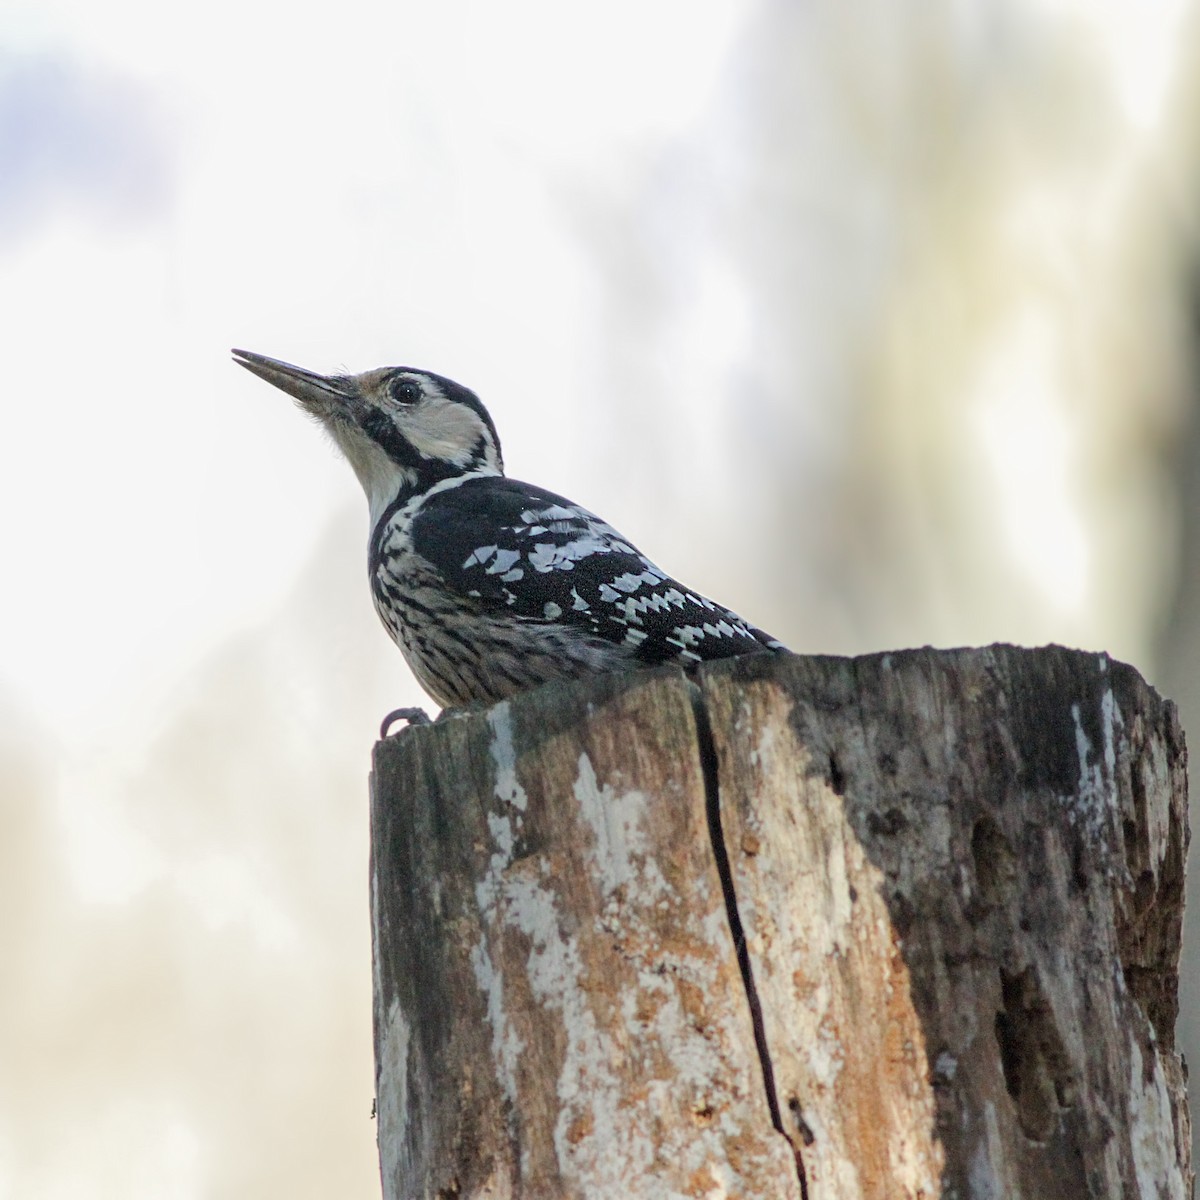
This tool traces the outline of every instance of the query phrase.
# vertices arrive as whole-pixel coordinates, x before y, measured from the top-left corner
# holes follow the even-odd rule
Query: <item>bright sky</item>
[[[616,4],[586,23],[558,4],[342,5],[314,11],[258,1],[195,7],[13,1],[0,19],[0,326],[4,329],[8,435],[0,441],[0,525],[8,567],[0,645],[0,707],[20,714],[14,764],[35,753],[41,792],[22,789],[13,800],[55,824],[47,835],[68,872],[42,861],[38,842],[10,841],[62,895],[47,905],[17,894],[37,950],[7,956],[23,981],[6,1024],[23,1044],[43,1045],[35,1076],[82,1102],[100,1079],[105,1103],[73,1118],[16,1067],[5,1072],[27,1103],[10,1113],[0,1096],[0,1196],[227,1196],[219,1180],[263,1179],[251,1194],[335,1194],[373,1175],[365,889],[365,773],[374,724],[387,706],[421,699],[370,613],[362,569],[366,509],[351,473],[289,402],[231,364],[228,348],[241,345],[323,369],[407,362],[458,376],[492,398],[512,468],[566,489],[574,473],[560,458],[586,400],[598,298],[563,204],[572,192],[625,204],[643,161],[707,104],[744,7],[735,3]],[[319,582],[358,603],[332,607],[337,628],[311,624],[301,589]],[[194,1042],[200,1059],[172,1050],[154,1075],[138,1066],[145,1037]],[[169,1000],[143,985],[146,971],[212,980]],[[121,1066],[69,1051],[81,1030],[124,1049]],[[281,1162],[278,1149],[299,1139],[324,1160]],[[324,565],[313,560],[332,529],[347,546]],[[252,1033],[245,1056],[221,1033],[229,1022]],[[63,987],[92,1003],[82,1016],[63,1010]],[[155,950],[163,920],[178,927],[169,953]],[[326,858],[319,874],[296,848],[312,843]],[[338,680],[366,654],[382,668]],[[72,1131],[42,1151],[51,1121]],[[292,1017],[280,1020],[280,988],[294,995]],[[304,1054],[307,1089],[287,1083]],[[319,987],[303,973],[329,958]],[[110,991],[122,1014],[102,1015]]]
[[[230,343],[327,368],[404,360],[465,378],[500,410],[512,470],[539,470],[588,400],[599,315],[580,241],[563,218],[566,201],[591,194],[595,203],[628,204],[647,161],[704,115],[751,10],[733,1],[608,4],[601,20],[555,3],[406,5],[388,11],[355,0],[319,14],[260,0],[184,10],[117,0],[97,10],[77,0],[12,0],[5,8],[0,87],[12,120],[0,148],[13,163],[0,187],[0,319],[6,332],[10,435],[0,445],[0,512],[12,577],[36,584],[8,590],[0,682],[54,727],[89,725],[171,678],[228,632],[270,609],[286,590],[333,511],[354,501],[353,480],[286,404],[228,366]],[[1106,55],[1130,121],[1152,125],[1161,107],[1183,0],[1145,9],[1114,2],[1097,9],[1042,0],[1029,12],[1075,22],[1096,52]],[[738,276],[709,258],[680,340],[682,379],[690,344],[733,358],[745,350],[746,301]]]
[[[17,578],[50,584],[9,590],[2,677],[51,725],[80,727],[147,686],[162,686],[224,634],[277,602],[339,504],[355,503],[353,478],[284,400],[229,366],[227,347],[240,344],[325,369],[403,361],[458,375],[505,404],[544,411],[577,389],[593,312],[578,249],[558,210],[554,188],[623,193],[639,157],[694,117],[710,93],[742,5],[710,3],[701,22],[694,4],[608,6],[603,21],[583,22],[553,3],[511,10],[487,4],[411,5],[381,21],[378,4],[347,3],[322,14],[257,1],[185,11],[118,1],[97,20],[94,6],[39,2],[5,9],[9,50],[0,80],[27,131],[8,134],[17,169],[0,189],[0,314],[9,347],[10,434],[0,446],[0,493],[8,558]],[[509,461],[530,464],[552,444],[533,413],[508,413]],[[637,12],[638,38],[624,33]]]

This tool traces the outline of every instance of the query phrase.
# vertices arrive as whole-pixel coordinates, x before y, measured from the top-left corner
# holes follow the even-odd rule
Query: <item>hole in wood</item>
[[[1041,989],[1034,971],[1028,968],[1016,975],[1000,970],[1003,1007],[995,1017],[995,1031],[1006,1088],[1016,1107],[1016,1113],[1021,1129],[1032,1141],[1045,1142],[1054,1131],[1061,1112],[1074,1105],[1075,1090],[1070,1061],[1049,1004]]]
[[[842,797],[845,793],[846,781],[844,773],[835,755],[830,752],[828,766],[828,776],[830,788],[838,795]]]

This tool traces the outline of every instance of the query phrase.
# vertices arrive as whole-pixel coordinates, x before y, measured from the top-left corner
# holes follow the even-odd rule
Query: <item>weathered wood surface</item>
[[[921,651],[856,659],[757,656],[706,667],[695,685],[675,671],[649,672],[536,691],[490,710],[403,732],[376,747],[372,810],[377,1088],[384,1197],[782,1197],[839,1200],[873,1197],[1132,1197],[1179,1200],[1191,1195],[1188,1113],[1173,1036],[1186,838],[1185,755],[1175,712],[1126,667],[1094,654],[998,647],[974,651]],[[720,879],[731,878],[753,993],[748,997]],[[708,809],[720,797],[715,853]]]
[[[385,1197],[476,1197],[799,1196],[795,1164],[787,1143],[773,1131],[721,887],[712,856],[691,694],[681,675],[605,677],[590,688],[543,689],[487,711],[406,732],[377,749],[373,820],[378,1118]]]
[[[782,666],[749,660],[702,683],[718,750],[725,831],[782,1110],[794,1119],[814,1200],[825,1197],[1191,1197],[1188,1116],[1174,1037],[1186,843],[1185,753],[1176,715],[1127,665],[1057,648],[1033,651],[995,650],[874,656],[856,660],[794,658]]]

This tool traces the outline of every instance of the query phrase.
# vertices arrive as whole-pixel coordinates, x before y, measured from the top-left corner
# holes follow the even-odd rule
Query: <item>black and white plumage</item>
[[[235,361],[292,396],[327,428],[354,469],[367,495],[371,512],[369,574],[376,611],[425,690],[442,706],[492,702],[550,680],[675,661],[684,664],[785,647],[732,612],[670,578],[609,524],[563,497],[504,476],[499,440],[491,417],[473,392],[441,376],[408,368],[384,368],[353,376],[323,376],[257,354],[234,350]]]

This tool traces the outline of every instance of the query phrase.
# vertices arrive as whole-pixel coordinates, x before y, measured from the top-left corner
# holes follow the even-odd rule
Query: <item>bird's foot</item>
[[[380,740],[389,738],[391,726],[395,723],[402,720],[407,722],[409,727],[430,724],[431,719],[422,707],[402,707],[388,713],[381,724],[380,733]]]

